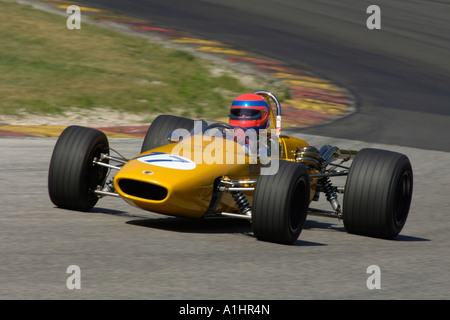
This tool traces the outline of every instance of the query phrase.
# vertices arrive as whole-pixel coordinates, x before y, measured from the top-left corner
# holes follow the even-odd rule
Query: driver
[[[269,123],[270,109],[268,104],[262,96],[252,93],[248,93],[238,96],[232,103],[230,108],[229,123],[237,128],[234,131],[234,141],[243,145],[247,145],[251,149],[256,142],[249,138],[247,130],[252,129],[256,131],[254,137],[257,135],[259,130],[266,129]]]
[[[261,96],[256,94],[251,93],[247,93],[239,96],[233,102],[230,109],[230,118],[229,123],[234,126],[241,127],[244,131],[251,128],[256,130],[267,129],[270,112],[269,106],[265,99]]]

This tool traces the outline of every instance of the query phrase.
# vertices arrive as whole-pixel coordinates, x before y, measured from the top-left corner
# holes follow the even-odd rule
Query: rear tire
[[[72,210],[87,211],[91,209],[98,201],[98,197],[93,191],[98,187],[104,184],[108,172],[107,168],[92,164],[95,157],[99,159],[101,153],[108,153],[109,149],[109,144],[106,135],[102,132],[94,129],[77,126],[70,126],[65,129],[60,136],[54,148],[49,168],[48,183],[48,190],[51,201],[58,207]]]
[[[386,239],[393,239],[398,235],[406,223],[411,201],[413,188],[413,173],[409,159],[403,154],[384,150],[372,149],[363,149],[356,155],[347,178],[343,202],[343,219],[346,230],[350,233]]]
[[[186,118],[176,116],[168,115],[160,115],[154,119],[148,130],[144,139],[143,144],[141,148],[141,153],[145,152],[152,149],[165,145],[169,144],[168,138],[170,133],[177,129],[185,129],[189,131],[189,132],[193,130],[194,126],[194,120]]]
[[[263,175],[259,176],[254,194],[252,210],[252,227],[255,237],[260,240],[285,244],[291,244],[297,240],[303,228],[306,218],[308,210],[310,197],[310,183],[308,171],[306,167],[298,163],[280,160],[278,170],[274,175]]]

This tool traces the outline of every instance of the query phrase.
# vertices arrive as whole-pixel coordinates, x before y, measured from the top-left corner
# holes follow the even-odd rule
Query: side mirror
[[[183,137],[182,136],[178,136],[170,134],[169,133],[168,140],[171,143],[177,143],[183,140]]]
[[[169,133],[168,137],[168,141],[171,143],[177,143],[182,141],[185,136],[189,136],[190,134],[188,130],[181,128],[179,129],[177,129]]]

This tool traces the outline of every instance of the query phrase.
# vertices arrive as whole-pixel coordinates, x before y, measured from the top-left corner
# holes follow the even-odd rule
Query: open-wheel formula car
[[[48,185],[50,199],[58,207],[72,210],[87,211],[94,207],[99,198],[109,196],[120,197],[130,204],[147,211],[186,218],[203,218],[218,216],[247,219],[251,222],[253,234],[259,240],[288,244],[295,242],[300,235],[308,213],[321,214],[341,219],[347,232],[366,236],[390,239],[395,238],[405,225],[409,211],[413,187],[413,173],[409,159],[405,155],[395,152],[377,149],[348,150],[328,145],[317,148],[300,139],[281,134],[281,106],[279,101],[272,93],[265,91],[256,91],[270,105],[271,134],[267,134],[264,143],[257,141],[251,151],[248,145],[239,143],[227,134],[237,129],[228,123],[199,121],[170,115],[159,115],[152,123],[144,139],[140,153],[130,160],[118,154],[113,156],[106,135],[99,130],[77,126],[67,127],[60,136],[54,148],[49,168]],[[329,202],[332,210],[321,210],[310,208],[311,203],[317,200],[322,193]],[[333,185],[333,177],[345,177],[345,185]],[[337,194],[343,194],[342,206]]]

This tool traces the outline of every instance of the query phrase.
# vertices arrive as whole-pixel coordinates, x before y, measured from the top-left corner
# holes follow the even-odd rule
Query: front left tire
[[[69,126],[62,133],[58,139],[54,148],[49,168],[48,179],[48,190],[51,201],[58,207],[72,210],[83,211],[88,211],[94,207],[98,200],[98,196],[94,192],[99,186],[103,186],[108,172],[107,168],[92,163],[95,158],[99,159],[102,153],[108,154],[109,150],[109,143],[105,134],[99,130],[78,126]]]

